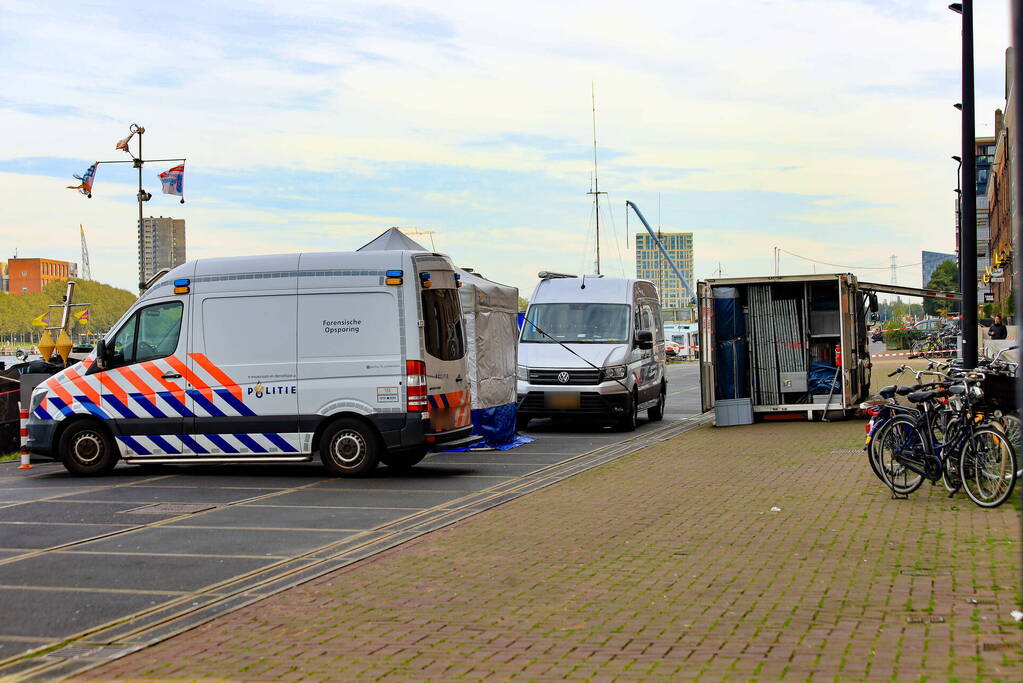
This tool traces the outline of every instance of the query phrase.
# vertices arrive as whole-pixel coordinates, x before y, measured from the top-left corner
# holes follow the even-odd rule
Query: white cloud
[[[374,177],[394,163],[524,172],[555,181],[584,182],[589,173],[590,81],[596,81],[599,145],[621,155],[602,164],[602,176],[617,196],[705,192],[767,192],[839,198],[848,203],[791,213],[787,230],[762,239],[754,226],[735,223],[731,233],[696,232],[698,272],[716,268],[717,258],[742,268],[763,270],[774,244],[882,264],[893,251],[909,264],[921,248],[951,248],[953,165],[948,156],[958,151],[958,19],[940,3],[896,2],[723,0],[712,3],[528,3],[398,2],[385,8],[342,2],[261,2],[182,9],[188,20],[154,11],[142,26],[118,5],[42,4],[10,0],[0,12],[6,42],[0,62],[9,108],[1,110],[0,157],[116,158],[112,148],[132,120],[147,125],[146,150],[162,156],[187,155],[192,168],[225,170],[279,167]],[[2,175],[0,234],[11,243],[70,231],[71,238],[22,245],[76,253],[75,225],[85,222],[96,253],[93,260],[121,284],[134,282],[134,216],[130,202],[86,200],[37,177]],[[537,267],[577,266],[583,259],[586,207],[570,227],[537,225],[535,198],[510,189],[502,204],[487,207],[468,179],[466,187],[418,193],[423,215],[483,208],[502,213],[515,228],[437,237],[492,273],[528,289]],[[412,216],[348,215],[340,205],[337,212],[249,211],[197,196],[166,210],[188,220],[190,254],[357,246],[362,236],[394,223],[426,224]],[[983,133],[1000,101],[1008,20],[1004,2],[977,1],[978,132]],[[542,147],[466,144],[511,133],[576,141],[579,159],[553,157]],[[890,244],[863,244],[848,224],[868,225],[891,236]],[[685,226],[685,214],[665,220]],[[729,206],[718,207],[727,223]]]

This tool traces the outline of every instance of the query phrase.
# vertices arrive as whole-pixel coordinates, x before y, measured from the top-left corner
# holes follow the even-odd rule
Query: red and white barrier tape
[[[945,355],[954,355],[956,350],[939,350],[937,351],[913,352],[912,351],[874,354],[869,355],[872,358],[900,357],[914,355],[940,354]]]

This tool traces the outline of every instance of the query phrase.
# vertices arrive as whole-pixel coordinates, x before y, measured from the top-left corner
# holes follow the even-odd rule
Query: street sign
[[[990,276],[993,278],[1000,278],[1004,276],[1004,270],[1001,268],[994,268],[990,270]]]
[[[994,301],[994,294],[990,292],[985,292],[984,295],[984,301],[985,303],[989,303]]]
[[[1005,277],[992,277],[990,280],[991,283],[1001,283],[1005,281]]]

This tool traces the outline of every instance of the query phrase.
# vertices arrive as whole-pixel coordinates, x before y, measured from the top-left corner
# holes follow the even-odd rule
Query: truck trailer
[[[787,413],[812,418],[825,411],[849,411],[867,396],[870,382],[870,359],[867,347],[866,322],[870,296],[859,288],[856,276],[839,274],[712,279],[698,283],[700,334],[701,387],[704,410],[716,407],[719,425],[751,423],[754,415]]]
[[[877,319],[877,293],[958,300],[960,294],[859,281],[853,273],[837,273],[712,279],[698,282],[698,292],[702,410],[715,409],[719,426],[751,423],[756,416],[823,418],[827,416],[852,414],[869,393],[872,365],[868,348],[867,327]]]

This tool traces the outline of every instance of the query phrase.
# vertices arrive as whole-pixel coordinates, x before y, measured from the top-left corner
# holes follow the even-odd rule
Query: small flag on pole
[[[129,135],[116,143],[115,149],[123,151],[131,155],[128,145],[129,141],[131,140],[135,133],[133,130]]]
[[[31,321],[31,325],[45,327],[49,326],[50,322],[50,315],[48,311],[36,317]]]
[[[84,195],[91,198],[93,184],[96,172],[99,162],[96,162],[87,169],[83,175],[76,175],[72,176],[81,182],[76,186],[67,186],[68,189],[74,189],[78,190]]]
[[[170,169],[158,175],[162,184],[162,193],[183,196],[183,185],[184,163]],[[180,203],[184,203],[183,197]]]
[[[89,324],[90,320],[90,308],[86,307],[85,309],[80,312],[75,314],[76,319],[79,324]]]

